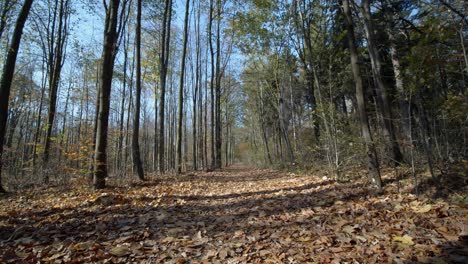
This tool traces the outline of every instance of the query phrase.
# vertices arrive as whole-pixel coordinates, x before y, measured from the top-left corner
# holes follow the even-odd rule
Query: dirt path
[[[71,262],[95,262],[202,263],[281,263],[334,262],[385,263],[389,262],[404,263],[419,262],[462,263],[467,260],[466,240],[467,208],[441,201],[431,203],[408,194],[398,194],[390,188],[382,195],[371,194],[362,182],[338,183],[316,177],[236,166],[220,172],[199,172],[176,177],[166,176],[150,182],[126,188],[113,188],[98,193],[83,186],[67,191],[52,189],[30,192],[26,195],[11,195],[0,198],[0,254],[3,262],[35,262],[39,260],[52,263]]]

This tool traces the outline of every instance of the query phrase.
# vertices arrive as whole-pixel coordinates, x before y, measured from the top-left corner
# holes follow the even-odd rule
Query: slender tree
[[[139,136],[140,119],[141,97],[141,7],[142,5],[141,0],[137,0],[137,19],[135,36],[136,54],[136,83],[135,106],[134,121],[133,125],[132,146],[133,165],[136,172],[140,180],[144,180],[144,173],[140,155]]]
[[[215,111],[216,115],[215,120],[215,147],[216,151],[215,160],[215,168],[220,169],[222,165],[222,136],[221,129],[222,131],[221,114],[221,81],[222,77],[221,64],[221,18],[221,12],[222,6],[221,0],[217,0],[216,11],[217,9],[217,17],[216,40],[216,61],[215,98]]]
[[[161,44],[160,61],[160,99],[159,118],[160,122],[159,133],[159,152],[158,150],[159,158],[159,172],[164,174],[165,170],[165,128],[165,100],[167,77],[169,58],[170,36],[172,13],[172,0],[165,0],[165,6],[163,18],[162,23]]]
[[[199,138],[199,132],[201,132],[197,126],[197,122],[201,125],[201,112],[197,112],[198,108],[197,103],[201,106],[201,99],[200,101],[201,91],[201,46],[200,37],[201,39],[200,24],[201,13],[200,3],[198,3],[197,10],[196,14],[194,11],[195,21],[195,32],[196,36],[195,43],[195,51],[196,55],[195,62],[195,79],[193,97],[192,104],[193,102],[193,117],[192,124],[193,136],[192,149],[193,169],[196,170],[198,169],[198,162],[199,154],[198,156],[197,146],[199,147],[198,150],[200,150],[200,146],[198,146]]]
[[[211,133],[210,141],[211,151],[211,169],[214,169],[216,166],[216,162],[215,139],[215,98],[214,94],[215,74],[215,54],[212,41],[213,29],[213,22],[214,18],[213,16],[214,10],[214,6],[213,1],[215,0],[210,0],[209,11],[208,39],[209,45],[211,64],[210,62],[211,67],[210,84],[210,96],[211,102],[210,115],[211,123],[210,127]]]
[[[177,147],[176,151],[177,159],[177,166],[176,170],[179,175],[182,170],[182,146],[183,126],[182,128],[183,120],[183,105],[185,71],[186,62],[185,60],[187,51],[188,31],[188,25],[190,4],[190,0],[186,0],[184,23],[183,48],[182,52],[181,65],[181,69],[179,82],[178,115],[177,142]]]

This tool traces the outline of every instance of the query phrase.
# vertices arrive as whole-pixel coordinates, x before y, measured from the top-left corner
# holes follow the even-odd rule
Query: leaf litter
[[[84,186],[78,186],[71,191],[49,189],[5,196],[0,199],[0,263],[83,263],[118,263],[139,262],[162,263],[393,263],[466,263],[468,253],[467,246],[468,211],[466,205],[453,203],[446,200],[430,200],[387,188],[383,194],[377,194],[361,181],[338,183],[322,177],[279,172],[274,170],[233,167],[223,171],[197,172],[179,176],[165,175],[136,186],[110,188],[104,191],[94,191]]]

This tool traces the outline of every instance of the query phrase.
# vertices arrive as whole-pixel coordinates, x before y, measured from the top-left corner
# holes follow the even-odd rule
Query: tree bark
[[[195,53],[196,51],[195,81],[193,97],[193,137],[192,148],[193,170],[198,170],[198,153],[197,149],[198,143],[198,137],[199,133],[197,131],[198,127],[197,126],[197,121],[201,123],[201,118],[199,118],[198,107],[197,103],[199,99],[199,93],[201,93],[201,79],[200,81],[201,75],[201,63],[200,58],[201,54],[200,29],[200,20],[201,16],[200,11],[200,3],[198,3],[196,16],[195,20],[196,26],[195,25],[196,34]]]
[[[162,25],[162,30],[161,39],[162,45],[160,59],[160,85],[161,91],[160,98],[159,121],[160,119],[159,136],[159,172],[164,174],[165,170],[165,126],[164,128],[165,120],[165,99],[167,74],[169,54],[170,37],[172,10],[172,0],[165,0],[165,7]]]
[[[215,139],[215,98],[214,94],[215,70],[215,58],[212,40],[212,36],[213,16],[214,9],[213,2],[215,0],[210,0],[210,12],[209,16],[208,35],[211,63],[210,87],[210,96],[211,102],[210,115],[211,123],[210,125],[211,135],[210,139],[211,143],[211,169],[214,169],[216,166],[216,162]]]
[[[137,19],[135,36],[136,54],[136,85],[135,106],[134,121],[133,125],[132,144],[132,149],[133,163],[134,169],[137,173],[139,180],[145,180],[143,167],[141,162],[139,141],[140,119],[141,97],[141,4],[142,6],[141,0],[137,0]]]
[[[217,0],[217,26],[216,31],[217,29],[216,38],[216,70],[215,97],[216,95],[215,103],[215,111],[216,115],[215,120],[215,147],[216,151],[215,158],[215,168],[220,169],[222,165],[222,136],[221,129],[222,131],[221,116],[221,80],[222,76],[220,64],[221,50],[221,45],[220,40],[221,36],[220,32],[221,16],[221,0]]]
[[[100,90],[98,120],[97,124],[95,153],[94,186],[97,189],[103,189],[106,185],[106,177],[108,176],[107,163],[107,157],[108,127],[111,89],[117,41],[117,30],[118,12],[120,0],[110,0],[106,12],[104,43],[102,57]]]

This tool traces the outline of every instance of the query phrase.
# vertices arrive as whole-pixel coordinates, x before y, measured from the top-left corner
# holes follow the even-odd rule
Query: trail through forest
[[[0,242],[1,262],[50,263],[106,262],[115,263],[143,262],[153,263],[344,263],[464,263],[467,259],[467,207],[441,199],[433,200],[412,195],[403,187],[398,194],[396,180],[388,176],[383,178],[387,185],[383,193],[377,194],[360,180],[338,183],[322,176],[300,175],[271,170],[235,166],[221,171],[192,173],[179,176],[160,176],[145,183],[135,183],[128,187],[115,187],[93,192],[84,182],[79,189],[46,188],[15,194],[9,194],[0,198]]]

